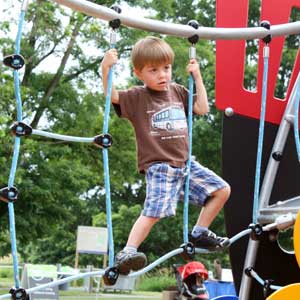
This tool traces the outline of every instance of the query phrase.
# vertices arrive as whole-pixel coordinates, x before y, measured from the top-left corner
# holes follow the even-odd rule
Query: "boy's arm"
[[[204,86],[199,66],[196,60],[197,59],[191,59],[189,64],[187,67],[187,71],[192,74],[195,82],[196,88],[196,100],[194,103],[193,108],[193,112],[198,115],[203,115],[209,112],[209,108],[206,90],[205,86]]]
[[[111,49],[106,52],[104,56],[101,64],[102,78],[104,93],[106,97],[107,94],[108,76],[110,68],[116,63],[117,63],[118,57],[117,50],[115,49]],[[119,104],[119,94],[114,85],[112,85],[111,102],[115,104]]]

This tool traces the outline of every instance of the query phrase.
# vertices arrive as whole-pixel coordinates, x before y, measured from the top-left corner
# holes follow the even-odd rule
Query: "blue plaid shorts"
[[[146,193],[146,197],[142,214],[144,216],[159,218],[167,217],[175,215],[178,202],[181,197],[179,196],[183,193],[186,175],[186,169],[184,168],[173,167],[166,163],[155,163],[148,168],[146,172],[146,182],[147,186]],[[203,166],[194,160],[192,160],[191,163],[189,193],[189,203],[199,206],[203,206],[207,198],[214,192],[229,185],[219,176],[209,169]]]

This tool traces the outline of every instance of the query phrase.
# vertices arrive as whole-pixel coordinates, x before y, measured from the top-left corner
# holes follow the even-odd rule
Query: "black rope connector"
[[[263,290],[263,294],[266,299],[272,292],[273,292],[270,286],[273,284],[274,280],[270,279],[268,279],[264,281]]]
[[[21,288],[15,289],[17,288],[11,288],[9,292],[12,295],[12,299],[15,300],[26,300],[27,298],[27,293],[25,289]]]
[[[13,54],[11,55],[5,56],[3,60],[4,65],[7,65],[5,66],[15,69],[13,70],[18,70],[22,68],[24,66],[25,62],[24,57],[18,54]]]
[[[188,41],[192,44],[196,44],[199,40],[199,36],[198,35],[194,35],[190,37],[188,37]],[[190,20],[188,23],[188,25],[194,28],[194,29],[198,29],[199,27],[199,23],[195,20]]]
[[[195,254],[195,247],[192,242],[188,242],[183,244],[179,247],[182,248],[184,250],[181,254],[181,256],[183,259],[189,261],[187,260],[192,260],[194,258]]]
[[[109,134],[100,134],[102,135],[95,136],[94,139],[94,143],[98,146],[102,148],[107,148],[111,147],[113,143],[113,139],[111,135]]]
[[[121,20],[119,19],[115,19],[110,21],[109,20],[109,25],[112,29],[116,29],[120,27],[121,23]],[[121,9],[118,5],[112,5],[114,6],[109,7],[113,10],[119,14],[120,14],[122,10]]]
[[[32,134],[32,127],[27,124],[23,122],[16,122],[10,127],[11,133],[15,136],[20,137],[27,136]]]
[[[114,285],[116,282],[119,276],[119,271],[117,267],[110,267],[105,270],[103,277],[102,277],[105,284],[105,285],[110,286]]]
[[[247,267],[244,271],[245,275],[247,275],[247,276],[252,278],[253,277],[251,273],[251,271],[254,269],[251,267]]]
[[[252,230],[251,237],[252,240],[257,240],[261,237],[263,233],[263,229],[261,225],[259,224],[250,224],[249,227]]]
[[[260,26],[268,30],[270,30],[270,26],[271,26],[269,21],[265,20],[263,21],[261,21]],[[272,39],[272,35],[270,34],[268,35],[263,38],[262,39],[265,44],[269,44],[270,43]]]
[[[18,191],[16,187],[12,187],[8,188],[9,187],[5,187],[1,189],[0,190],[0,200],[6,202],[15,202],[17,200],[18,196]]]
[[[283,156],[282,152],[277,151],[272,153],[272,158],[277,161],[278,161],[278,162],[282,160]]]

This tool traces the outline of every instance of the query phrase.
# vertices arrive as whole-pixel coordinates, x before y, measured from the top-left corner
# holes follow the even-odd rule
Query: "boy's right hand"
[[[111,68],[111,66],[117,63],[118,59],[118,54],[116,49],[115,48],[111,48],[113,49],[108,50],[105,54],[102,61],[101,65],[102,69],[107,69]]]

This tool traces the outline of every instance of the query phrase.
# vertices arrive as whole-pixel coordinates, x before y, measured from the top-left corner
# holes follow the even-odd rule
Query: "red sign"
[[[246,40],[218,40],[216,44],[217,53],[216,64],[216,104],[219,109],[223,110],[230,107],[238,114],[258,119],[260,118],[262,86],[263,68],[263,49],[264,43],[259,40],[259,53],[256,91],[251,91],[244,88],[244,76],[246,49]],[[277,124],[279,124],[298,73],[300,64],[299,51],[298,51],[291,77],[288,86],[286,97],[285,99],[276,98],[274,94],[276,86],[278,71],[280,67],[285,38],[283,35],[282,37],[273,37],[270,45],[270,53],[268,79],[266,115],[266,121]],[[225,28],[248,27],[248,10],[250,1],[246,0],[217,0],[217,17],[216,26]],[[261,0],[261,20],[267,20],[273,25],[289,23],[292,8],[300,8],[300,0]]]

